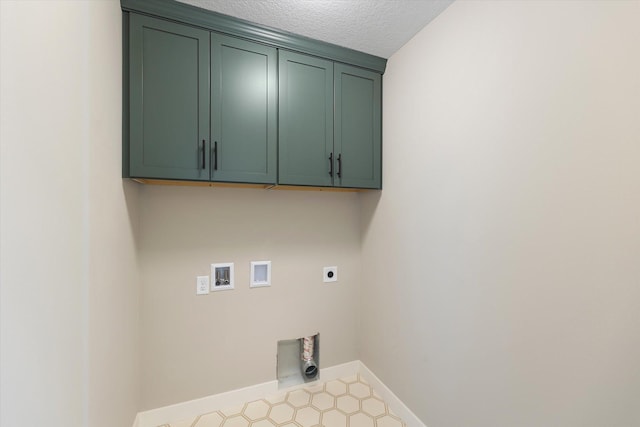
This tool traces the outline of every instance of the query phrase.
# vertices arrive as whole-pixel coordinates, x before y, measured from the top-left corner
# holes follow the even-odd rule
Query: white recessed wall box
[[[229,290],[234,289],[234,263],[219,263],[215,264],[211,264],[211,291]]]
[[[258,287],[267,287],[271,285],[271,261],[251,261],[251,279],[250,286],[251,288]]]

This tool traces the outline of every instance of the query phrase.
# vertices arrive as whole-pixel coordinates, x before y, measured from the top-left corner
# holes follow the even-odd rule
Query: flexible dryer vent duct
[[[314,336],[302,338],[302,371],[305,377],[311,379],[316,377],[318,373],[318,369],[315,361],[314,360]]]

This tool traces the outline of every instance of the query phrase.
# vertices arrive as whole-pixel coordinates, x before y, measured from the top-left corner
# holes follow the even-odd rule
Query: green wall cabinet
[[[133,177],[190,180],[209,180],[209,169],[206,144],[209,140],[209,108],[210,102],[209,79],[210,37],[208,31],[148,17],[132,14],[130,18],[129,37],[129,176]]]
[[[305,55],[280,50],[279,63],[279,185],[328,186],[351,188],[381,188],[381,77],[378,73]]]
[[[135,178],[275,184],[277,168],[277,50],[263,45],[229,37],[188,26],[131,13],[129,32],[129,93],[130,123],[129,146],[129,176]]]
[[[337,154],[335,167],[336,173],[334,180],[337,186],[353,188],[381,188],[381,154],[382,150],[381,141],[381,74],[342,64],[335,64],[335,78],[334,149]]]
[[[213,142],[211,176],[211,181],[258,183],[268,183],[275,184],[277,176],[277,49],[234,38],[212,33],[211,38],[212,49],[211,59],[212,81],[212,137]]]
[[[315,186],[332,186],[333,150],[333,62],[317,58],[280,50],[279,62],[279,184]]]
[[[238,183],[265,186],[294,186],[355,189],[381,189],[381,80],[386,64],[384,59],[321,42],[296,36],[170,0],[121,0],[124,23],[123,175],[144,182],[168,181]]]

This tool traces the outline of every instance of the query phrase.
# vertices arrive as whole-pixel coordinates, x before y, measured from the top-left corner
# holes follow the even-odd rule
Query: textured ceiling
[[[454,1],[452,0],[179,0],[189,4],[271,27],[346,47],[378,56],[388,58],[401,47],[420,30]]]

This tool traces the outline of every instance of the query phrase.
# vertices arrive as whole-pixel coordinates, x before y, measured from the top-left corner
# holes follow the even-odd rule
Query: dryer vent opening
[[[277,376],[279,388],[284,388],[317,380],[320,373],[320,349],[319,334],[287,340],[278,341],[277,358]]]
[[[318,374],[318,368],[316,363],[314,359],[315,341],[315,336],[310,336],[301,338],[301,346],[302,350],[301,355],[302,364],[301,367],[303,375],[308,379],[315,379]]]

